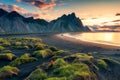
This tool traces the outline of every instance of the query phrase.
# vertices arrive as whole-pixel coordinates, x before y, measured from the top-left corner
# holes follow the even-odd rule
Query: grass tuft
[[[103,59],[98,59],[97,62],[98,66],[103,68],[107,68],[108,65],[107,64]]]
[[[48,48],[53,51],[54,53],[54,51],[58,51],[58,50],[55,46],[52,46]]]
[[[17,75],[18,74],[20,70],[18,68],[9,66],[5,66],[1,68],[0,69],[0,78],[4,78],[11,77],[14,75]]]
[[[2,46],[0,46],[0,50],[4,50],[5,48]]]
[[[10,65],[13,66],[17,66],[21,65],[25,63],[34,62],[32,61],[37,61],[39,59],[32,57],[29,56],[31,55],[27,53],[23,55],[22,56],[15,59],[14,61],[10,62]]]
[[[43,80],[47,79],[47,74],[41,69],[39,68],[37,69],[30,74],[25,80]]]
[[[15,55],[11,53],[4,53],[0,54],[0,60],[13,60],[14,57],[15,59]]]
[[[47,58],[51,56],[52,56],[52,51],[50,49],[47,49],[43,50],[36,51],[32,54],[36,57]]]

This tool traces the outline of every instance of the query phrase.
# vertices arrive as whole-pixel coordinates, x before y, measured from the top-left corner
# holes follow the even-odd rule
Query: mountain
[[[12,12],[11,12],[5,15],[0,17],[0,26],[2,31],[7,32],[19,32],[24,33],[22,32],[31,33],[38,32],[42,32],[46,29],[44,29],[47,25],[47,23],[49,23],[44,20],[40,19],[35,19],[35,20],[32,18],[26,18],[21,15],[18,13],[14,11]]]
[[[9,13],[6,11],[2,9],[0,9],[0,32],[15,32],[26,33],[24,32],[29,33],[36,33],[41,32],[39,33],[48,32],[69,32],[73,31],[71,32],[76,31],[91,31],[88,28],[84,27],[83,26],[83,25],[80,19],[75,16],[75,13],[70,14],[68,15],[64,15],[55,20],[54,20],[50,22],[48,22],[43,19],[35,19],[32,17],[26,18],[21,15],[15,11],[13,11]]]
[[[84,28],[82,23],[80,19],[75,16],[75,13],[71,13],[73,14],[65,15],[65,14],[61,17],[60,17],[57,19],[50,22],[50,25],[49,30],[53,32],[53,31],[60,32],[58,31],[62,32],[65,32],[72,31],[70,32],[75,31],[85,31],[85,28]]]
[[[2,9],[0,9],[0,17],[8,14],[8,12]]]

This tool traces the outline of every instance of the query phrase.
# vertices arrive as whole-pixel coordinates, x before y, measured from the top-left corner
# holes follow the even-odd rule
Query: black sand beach
[[[22,35],[2,35],[0,36],[1,38],[8,37],[28,37],[41,38],[43,42],[44,43],[50,46],[55,46],[60,49],[66,50],[70,52],[70,54],[81,53],[91,54],[92,55],[96,58],[107,58],[105,57],[109,58],[116,59],[114,60],[120,61],[120,49],[109,47],[111,48],[105,48],[105,45],[104,47],[100,46],[93,45],[86,43],[82,42],[78,42],[77,40],[72,39],[62,36],[63,37],[59,37],[54,34],[26,34]],[[20,80],[24,79],[24,78],[29,75],[25,75],[28,74],[36,68],[35,66],[42,64],[40,59],[38,62],[35,62],[23,65],[22,65],[18,68],[21,69],[22,72],[19,74],[22,74],[20,78],[18,79]]]

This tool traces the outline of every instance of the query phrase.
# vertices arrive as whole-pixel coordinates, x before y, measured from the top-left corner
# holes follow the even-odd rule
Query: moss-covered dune
[[[37,58],[31,57],[30,58],[30,54],[27,53],[23,55],[22,56],[15,59],[14,61],[10,62],[11,63],[9,65],[13,66],[17,66],[27,63],[35,61],[37,61]]]
[[[120,72],[119,74],[120,68],[120,62],[110,58],[105,58],[97,57],[97,58],[91,54],[85,53],[72,53],[69,51],[58,49],[58,48],[53,46],[49,46],[43,43],[42,44],[42,40],[37,38],[0,38],[0,61],[3,63],[0,63],[0,80],[2,79],[3,80],[119,80]],[[5,66],[4,63],[4,62],[6,62]]]
[[[35,49],[43,49],[45,45],[42,44],[42,40],[37,38],[3,38],[5,39],[1,38],[0,39],[0,50],[2,50],[6,49],[6,47],[12,48],[15,49],[30,49],[28,48],[32,49],[30,48]]]
[[[3,66],[5,67],[0,68],[0,80],[1,78],[5,78],[12,77],[14,75],[18,75],[19,71],[19,69],[15,67],[7,66]]]
[[[86,64],[82,63],[68,63],[63,59],[56,59],[54,65],[52,66],[49,65],[51,64],[47,64],[43,67],[48,67],[44,69],[43,69],[40,67],[34,71],[28,76],[26,80],[31,80],[33,79],[40,80],[53,80],[51,79],[56,80],[96,80],[97,78],[96,74],[90,70],[90,69]],[[39,70],[43,70],[41,71],[43,72],[39,71],[38,73],[34,73]],[[43,75],[44,75],[44,79],[43,79]]]
[[[46,63],[45,65],[45,63],[37,67],[37,69],[35,71],[40,70],[42,70],[42,72],[38,72],[37,74],[33,72],[28,76],[26,80],[32,80],[33,78],[33,77],[37,80],[113,80],[118,80],[119,74],[120,76],[119,71],[117,71],[115,70],[120,70],[119,65],[120,67],[120,63],[118,61],[107,58],[101,59],[103,58],[99,59],[95,59],[93,56],[83,53],[76,53],[78,54],[74,54],[66,56],[65,56],[62,58],[58,58],[54,60],[54,65],[51,66],[50,63]],[[110,77],[110,70],[113,74],[113,75],[111,75]],[[44,78],[44,79],[43,78],[43,76],[40,75],[44,75]],[[105,76],[109,75],[108,77]],[[116,75],[116,73],[117,72],[117,74]],[[114,77],[111,77],[112,76]]]
[[[15,55],[11,53],[1,53],[0,56],[0,60],[13,60],[15,57]]]

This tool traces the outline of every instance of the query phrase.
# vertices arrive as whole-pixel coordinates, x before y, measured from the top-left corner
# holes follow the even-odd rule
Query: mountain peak
[[[24,17],[15,11],[10,12],[7,16],[8,18],[13,19],[15,17],[17,17],[24,18]]]
[[[16,16],[22,16],[20,14],[15,11],[13,11],[9,14],[11,15]]]
[[[69,15],[74,16],[75,16],[75,13],[74,12]]]
[[[76,18],[76,16],[74,12],[68,15],[68,16],[72,18]]]
[[[6,12],[8,11],[6,11],[1,8],[0,7],[0,12],[3,12],[1,11]]]
[[[5,15],[9,13],[8,12],[0,8],[0,17]]]

